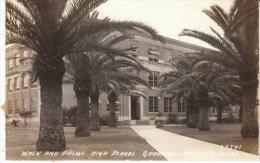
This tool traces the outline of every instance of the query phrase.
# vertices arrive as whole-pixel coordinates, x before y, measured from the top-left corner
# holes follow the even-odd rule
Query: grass
[[[65,152],[60,152],[56,153],[57,155],[48,156],[46,152],[42,152],[36,157],[36,148],[35,143],[38,137],[38,128],[8,127],[6,129],[6,159],[9,160],[166,160],[162,156],[144,157],[143,154],[145,151],[152,152],[158,152],[148,144],[145,140],[140,137],[129,127],[120,127],[114,128],[102,127],[101,131],[97,132],[91,132],[91,137],[74,137],[75,128],[71,127],[65,128],[65,135],[67,144]],[[23,151],[26,152],[28,151],[35,156],[28,156],[22,155]],[[100,152],[104,155],[100,156],[96,153],[96,155],[92,154],[95,152]],[[116,151],[118,151],[117,155],[111,155]],[[129,156],[124,156],[125,153]],[[104,154],[107,152],[107,155]]]
[[[185,126],[166,126],[162,128],[161,129],[174,133],[192,138],[198,139],[204,141],[216,144],[226,146],[227,144],[230,149],[232,145],[238,145],[238,148],[241,144],[241,148],[239,150],[257,155],[258,155],[258,138],[252,138],[242,139],[240,135],[241,124],[221,124],[211,123],[210,126],[211,130],[209,131],[200,131],[196,128],[188,128]]]

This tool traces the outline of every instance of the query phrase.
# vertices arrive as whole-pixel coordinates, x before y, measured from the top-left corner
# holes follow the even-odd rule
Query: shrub
[[[74,127],[76,126],[77,110],[77,106],[72,106],[74,107],[67,108],[63,108],[63,124],[69,127],[70,126],[74,126]]]
[[[104,115],[99,118],[100,120],[100,126],[108,126],[109,119],[109,115]],[[116,117],[116,121],[118,124],[118,117]]]
[[[163,120],[155,120],[155,126],[158,128],[164,127],[165,123]]]
[[[174,114],[168,114],[167,118],[167,122],[166,120],[167,124],[172,124],[176,123],[177,119],[177,116]]]
[[[187,119],[185,118],[183,119],[178,119],[176,122],[176,124],[186,124]]]
[[[229,118],[222,118],[222,122],[230,123],[234,123],[235,121],[235,119],[233,118],[227,117]]]
[[[27,121],[29,117],[30,119],[32,112],[30,111],[20,111],[19,114],[24,120],[24,125],[27,126]]]

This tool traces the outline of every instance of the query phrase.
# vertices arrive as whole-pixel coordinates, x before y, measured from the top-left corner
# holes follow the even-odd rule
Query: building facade
[[[130,52],[132,56],[139,60],[141,64],[151,70],[150,74],[133,70],[131,72],[144,79],[152,86],[152,89],[147,89],[146,87],[138,85],[137,87],[143,91],[146,98],[139,96],[134,96],[120,95],[118,102],[118,109],[116,113],[119,121],[123,122],[126,124],[135,124],[147,122],[152,118],[154,118],[160,113],[162,114],[162,118],[167,119],[168,114],[175,114],[179,119],[186,118],[186,107],[184,101],[173,103],[170,94],[162,97],[158,96],[160,90],[158,89],[159,76],[173,69],[169,63],[171,59],[185,52],[199,52],[209,50],[195,45],[194,45],[171,39],[165,38],[166,43],[162,43],[141,35],[135,35],[133,38],[125,40],[117,44],[118,47],[125,48],[135,47],[135,49]],[[32,115],[30,120],[32,125],[39,125],[40,105],[40,95],[39,82],[31,83],[30,80],[32,76],[30,71],[31,67],[31,57],[36,54],[32,50],[18,45],[12,45],[6,48],[6,112],[8,121],[19,117],[19,112],[24,110],[31,111]],[[72,85],[63,85],[63,107],[69,108],[77,105]],[[106,93],[101,93],[99,102],[100,106],[100,115],[108,115],[109,111],[107,106],[108,102]],[[211,120],[215,120],[217,113],[214,108],[210,108],[209,115]]]

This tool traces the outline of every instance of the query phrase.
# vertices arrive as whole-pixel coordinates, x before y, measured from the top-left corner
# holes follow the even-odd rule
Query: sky
[[[215,4],[221,6],[225,11],[229,11],[233,1],[231,0],[109,0],[97,8],[97,11],[99,11],[99,17],[103,18],[107,16],[113,20],[128,20],[139,21],[151,26],[158,31],[160,35],[174,39],[210,48],[213,48],[206,43],[186,36],[178,36],[184,28],[190,29],[194,29],[205,32],[211,33],[210,27],[212,27],[218,31],[221,32],[220,28],[204,13],[203,14],[203,9],[210,9],[210,6],[215,5]]]

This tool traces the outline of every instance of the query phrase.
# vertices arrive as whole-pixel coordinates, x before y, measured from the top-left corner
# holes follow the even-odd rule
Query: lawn
[[[211,123],[210,126],[211,130],[209,131],[200,131],[196,128],[188,128],[185,126],[166,126],[162,128],[161,129],[174,133],[192,138],[198,139],[204,141],[216,144],[225,146],[228,145],[227,147],[235,149],[234,148],[235,144],[237,149],[242,151],[258,155],[258,139],[256,138],[241,139],[240,134],[241,124],[221,124]]]
[[[151,158],[146,157],[142,156],[145,151],[154,152],[158,152],[148,144],[145,140],[140,137],[129,127],[120,127],[114,128],[102,127],[101,131],[97,132],[91,132],[91,137],[74,137],[75,127],[69,127],[65,128],[65,133],[67,145],[67,149],[63,152],[51,153],[44,152],[36,153],[36,148],[35,143],[38,137],[38,128],[7,127],[6,132],[6,159],[9,160],[166,160],[161,156],[155,156]]]

